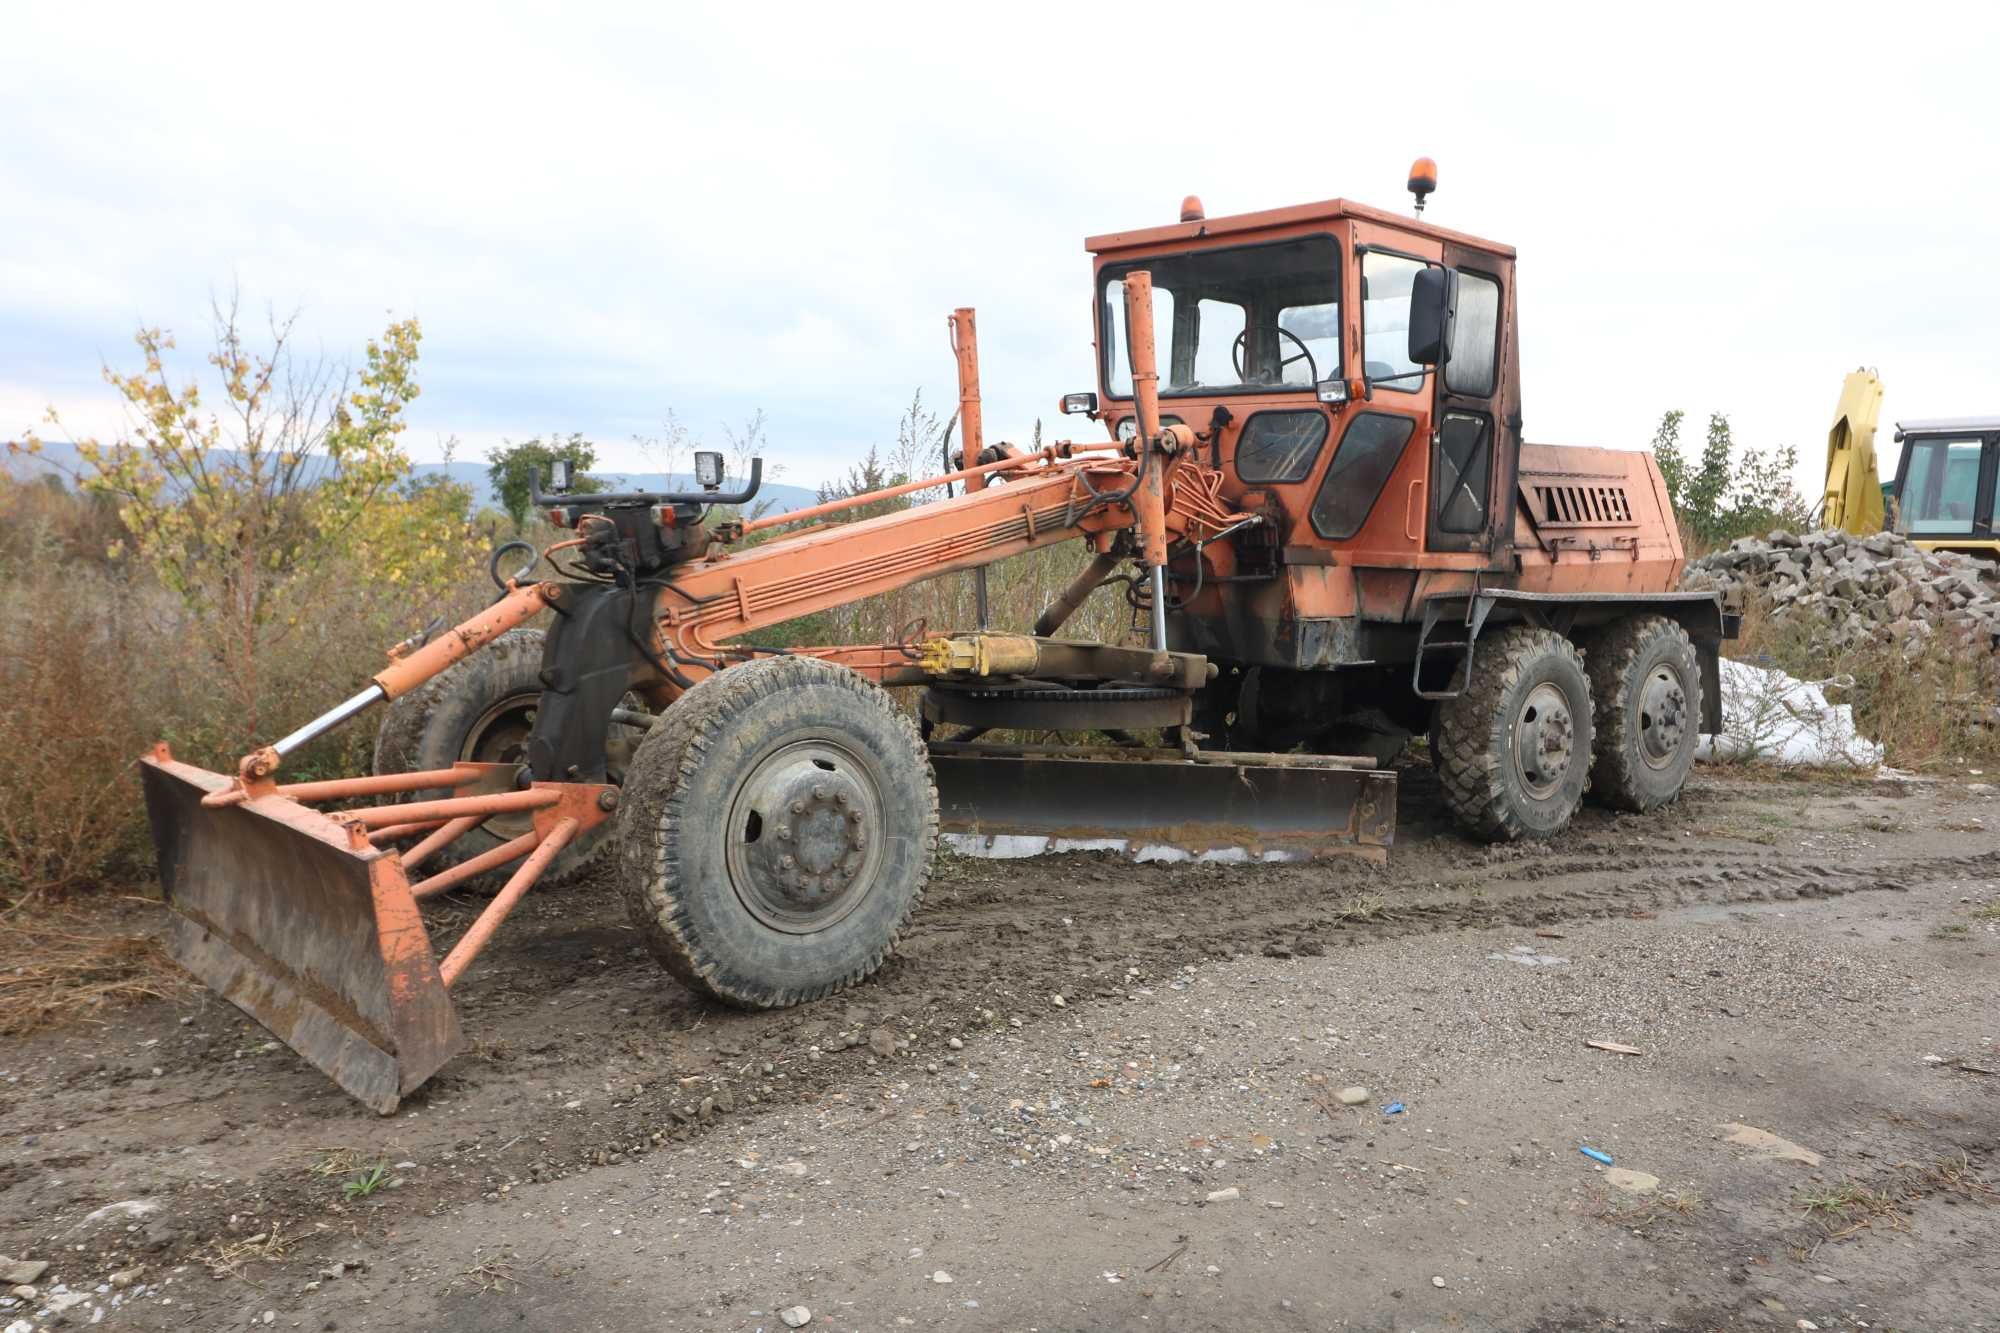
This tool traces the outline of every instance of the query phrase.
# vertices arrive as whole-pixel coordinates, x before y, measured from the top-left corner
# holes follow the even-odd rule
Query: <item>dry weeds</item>
[[[1990,1205],[2000,1202],[2000,1194],[1962,1152],[1925,1163],[1903,1162],[1895,1164],[1896,1174],[1875,1185],[1851,1179],[1802,1196],[1799,1202],[1806,1214],[1820,1224],[1823,1234],[1820,1244],[1850,1239],[1867,1230],[1906,1230],[1910,1222],[1909,1207],[1932,1196],[1949,1195],[1963,1202]]]
[[[212,1277],[221,1280],[233,1277],[249,1281],[249,1266],[257,1262],[276,1263],[287,1257],[297,1243],[296,1239],[285,1235],[281,1226],[274,1225],[270,1231],[257,1234],[240,1241],[214,1240],[194,1257],[209,1269]]]
[[[0,956],[13,962],[0,973],[0,1036],[22,1037],[56,1022],[105,1021],[117,1010],[145,1000],[164,999],[191,992],[193,983],[167,957],[156,934],[144,931],[91,929],[91,921],[72,910],[59,920],[50,912],[16,912],[0,918]]]

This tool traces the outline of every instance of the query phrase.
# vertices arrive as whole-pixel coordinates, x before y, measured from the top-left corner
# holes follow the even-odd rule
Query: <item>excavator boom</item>
[[[1886,514],[1876,460],[1874,442],[1884,391],[1876,372],[1863,368],[1849,373],[1844,381],[1834,423],[1829,433],[1822,517],[1823,526],[1865,536],[1883,530]]]

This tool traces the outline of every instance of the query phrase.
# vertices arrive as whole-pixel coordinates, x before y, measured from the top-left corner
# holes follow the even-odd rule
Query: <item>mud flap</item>
[[[354,1097],[383,1115],[463,1048],[462,1034],[398,856],[354,841],[343,824],[282,796],[265,796],[233,806],[203,807],[202,797],[231,785],[223,776],[167,759],[149,757],[140,761],[147,805],[173,925],[168,951],[178,963],[272,1032]]]
[[[1235,757],[1246,762],[1192,762],[1184,759],[1110,757],[1101,749],[1076,758],[1047,753],[965,753],[970,747],[938,747],[932,753],[940,799],[940,823],[949,845],[966,854],[1005,858],[1071,850],[1115,850],[1139,860],[1276,861],[1343,853],[1383,860],[1393,839],[1397,779],[1393,772],[1285,755]]]

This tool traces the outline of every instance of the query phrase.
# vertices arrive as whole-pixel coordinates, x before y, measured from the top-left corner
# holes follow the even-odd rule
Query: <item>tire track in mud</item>
[[[1832,898],[1965,878],[2000,878],[2000,850],[1898,859],[1888,847],[1864,860],[1802,859],[1734,846],[1637,844],[1591,833],[1550,849],[1486,851],[1447,839],[1424,839],[1384,865],[1356,861],[1244,866],[1139,866],[1087,853],[1025,862],[946,861],[897,956],[869,983],[805,1008],[758,1013],[724,1010],[682,991],[640,950],[610,884],[591,880],[529,902],[472,975],[461,999],[468,1034],[479,1044],[409,1103],[423,1118],[397,1121],[397,1152],[423,1162],[455,1162],[356,1222],[451,1208],[479,1197],[726,1135],[739,1114],[845,1095],[858,1115],[875,1106],[886,1087],[947,1056],[944,1038],[1045,1021],[1052,992],[1067,995],[1069,1015],[1166,981],[1182,967],[1274,946],[1302,954],[1403,936],[1510,926],[1530,927],[1639,912]],[[220,1059],[235,1037],[222,1037],[211,1060],[149,1084],[44,1089],[55,1121],[126,1119],[119,1134],[78,1139],[85,1158],[64,1167],[75,1191],[60,1201],[43,1196],[52,1223],[102,1202],[91,1182],[141,1180],[177,1214],[187,1253],[220,1230],[220,1217],[241,1210],[267,1219],[323,1215],[329,1187],[275,1151],[261,1168],[245,1162],[226,1197],[162,1167],[160,1136],[194,1127],[186,1118],[150,1125],[133,1113],[178,1095],[206,1103],[188,1111],[221,1138],[217,1075],[237,1124],[282,1113],[288,1144],[336,1144],[357,1133],[355,1110],[282,1052],[257,1068]],[[912,1047],[887,1058],[869,1053],[868,1037],[884,1027]],[[201,1021],[221,1035],[241,1026],[227,1006],[208,1005]],[[589,1094],[584,1110],[552,1115],[574,1095]]]

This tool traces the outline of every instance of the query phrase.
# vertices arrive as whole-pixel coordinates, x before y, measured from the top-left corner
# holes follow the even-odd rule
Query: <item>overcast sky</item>
[[[135,324],[166,325],[198,354],[210,291],[237,284],[250,302],[299,309],[310,342],[349,356],[393,314],[420,316],[426,336],[410,446],[422,458],[454,434],[472,457],[503,438],[582,430],[613,466],[640,466],[628,438],[654,432],[670,409],[702,435],[761,408],[785,480],[809,484],[838,473],[872,442],[887,442],[912,390],[947,408],[955,394],[945,317],[955,304],[979,308],[989,438],[1024,438],[1064,390],[1090,387],[1087,234],[1172,221],[1183,193],[1200,193],[1211,216],[1341,196],[1403,211],[1408,161],[1429,153],[1441,167],[1430,219],[1518,247],[1527,438],[1641,447],[1664,408],[1729,412],[1743,443],[1798,443],[1813,469],[1844,372],[1879,366],[1889,419],[2000,410],[2000,176],[1999,28],[1993,6],[1721,6],[1151,5],[788,7],[494,6],[62,6],[0,2],[0,438],[32,426],[51,402],[91,428],[111,416],[99,362],[129,363]]]

